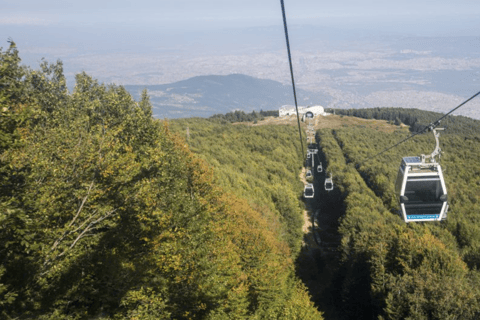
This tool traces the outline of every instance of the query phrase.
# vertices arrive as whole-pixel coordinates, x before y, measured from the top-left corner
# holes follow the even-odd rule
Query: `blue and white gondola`
[[[420,221],[437,221],[445,219],[448,209],[447,192],[441,167],[438,163],[425,163],[421,157],[403,157],[398,173],[395,185],[395,190],[400,203],[401,215],[405,222]]]
[[[440,164],[435,161],[436,155],[440,156],[441,152],[439,144],[440,131],[445,129],[441,128],[432,129],[435,138],[436,144],[435,150],[430,155],[418,157],[403,157],[398,173],[395,188],[396,194],[400,204],[401,215],[405,222],[420,221],[438,221],[446,219],[448,208],[447,195],[447,191],[442,171]],[[425,162],[428,157],[431,162]]]

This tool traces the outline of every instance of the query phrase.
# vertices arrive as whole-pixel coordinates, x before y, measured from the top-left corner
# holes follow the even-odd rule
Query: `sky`
[[[6,47],[8,38],[12,38],[21,50],[27,48],[25,59],[30,63],[31,54],[45,55],[49,58],[49,51],[55,52],[55,58],[62,58],[72,53],[96,53],[114,50],[118,52],[152,52],[159,49],[185,48],[193,53],[193,46],[205,41],[202,51],[212,45],[216,51],[223,46],[217,42],[218,32],[231,33],[231,37],[220,38],[227,44],[233,42],[240,29],[267,27],[281,28],[282,22],[280,0],[135,0],[0,0],[0,47]],[[396,1],[374,0],[343,0],[329,1],[307,0],[285,0],[288,27],[312,26],[345,30],[363,31],[367,34],[407,34],[420,36],[457,35],[477,36],[480,29],[480,0],[406,0]]]
[[[273,60],[267,55],[275,53],[285,55],[285,43],[280,0],[41,0],[0,0],[0,47],[8,48],[8,38],[16,42],[23,64],[37,68],[42,57],[51,62],[62,59],[68,86],[73,86],[75,74],[84,71],[101,81],[122,84],[155,84],[172,82],[203,74],[243,73],[258,77],[281,81],[284,77],[275,74],[278,65],[272,66]],[[302,51],[308,59],[308,52],[328,54],[327,50],[343,52],[340,59],[352,56],[350,63],[357,64],[356,55],[383,54],[389,50],[415,49],[423,52],[422,45],[428,42],[429,46],[443,51],[437,60],[430,60],[443,66],[441,59],[454,57],[461,60],[477,58],[480,48],[480,0],[339,0],[331,1],[309,0],[284,0],[292,49]],[[337,69],[339,56],[335,56],[322,70]],[[299,73],[309,71],[314,65],[297,67]],[[469,36],[460,47],[457,40],[463,36]],[[372,55],[372,69],[379,68]],[[323,79],[321,74],[314,75],[317,82]],[[467,70],[472,62],[468,60],[463,69]],[[426,41],[420,37],[436,37]],[[236,61],[244,61],[244,68]],[[262,72],[255,62],[264,67]],[[404,39],[411,39],[406,45]]]
[[[140,55],[162,55],[171,53],[195,56],[222,54],[237,54],[248,47],[251,55],[261,50],[285,50],[280,0],[132,0],[0,0],[0,47],[7,48],[10,37],[15,41],[25,64],[35,67],[43,56],[49,61],[63,60],[70,76],[97,62],[108,60],[107,55],[125,53]],[[298,41],[308,46],[319,42],[311,39],[321,36],[337,39],[342,32],[350,37],[345,41],[351,41],[352,35],[371,36],[409,35],[418,36],[479,36],[480,26],[480,0],[406,0],[396,1],[374,0],[342,0],[330,1],[308,0],[284,0],[293,49]],[[89,71],[97,76],[101,76],[101,69]],[[122,66],[118,66],[118,74],[125,73]],[[87,55],[96,57],[86,61]],[[270,28],[267,32],[258,28]]]
[[[0,0],[0,26],[66,26],[84,28],[96,26],[141,27],[153,27],[177,30],[193,30],[215,28],[255,27],[281,24],[280,0],[244,0],[240,1],[224,0],[144,0],[131,1],[123,0],[42,0]],[[334,1],[300,0],[291,1],[285,0],[288,21],[294,24],[342,24],[392,21],[396,22],[414,19],[430,21],[434,20],[448,22],[459,18],[469,20],[480,14],[480,0],[408,0],[396,1],[374,0],[338,0]]]

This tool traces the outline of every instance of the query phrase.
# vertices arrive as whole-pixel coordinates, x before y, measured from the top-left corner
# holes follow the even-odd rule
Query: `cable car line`
[[[395,184],[395,192],[399,200],[399,204],[401,209],[400,213],[405,222],[418,221],[438,221],[446,219],[447,213],[449,207],[446,187],[445,182],[440,164],[435,161],[435,156],[440,154],[439,141],[439,134],[436,130],[443,130],[443,128],[437,128],[442,120],[479,95],[480,91],[456,107],[436,120],[428,125],[422,130],[414,133],[404,139],[374,155],[364,160],[361,164],[382,154],[394,148],[419,134],[429,131],[433,132],[436,142],[436,148],[429,157],[422,154],[421,157],[416,156],[403,157],[397,176]],[[300,139],[302,154],[305,155],[303,144],[293,70],[284,3],[284,0],[280,0],[283,18],[286,43],[293,91],[297,118],[297,122]],[[307,183],[304,189],[304,198],[314,198],[314,187],[312,183]],[[333,190],[333,179],[331,171],[330,176],[325,178],[324,187],[327,192]],[[306,154],[305,167],[308,167],[307,161],[311,159],[311,167],[314,171],[314,155],[308,144],[308,153]],[[308,140],[313,132],[313,127],[309,121],[306,134]],[[307,176],[313,177],[312,171],[308,169]],[[428,164],[425,160],[427,158],[432,158]]]
[[[435,123],[438,125],[439,122],[458,109],[468,102],[473,99],[480,94],[480,91],[465,101],[455,108],[453,109],[449,112],[437,120]]]
[[[474,95],[469,98],[453,109],[435,121],[426,126],[422,131],[413,133],[413,134],[395,144],[395,145],[391,146],[372,156],[364,160],[361,164],[365,163],[365,162],[374,158],[394,148],[404,142],[410,139],[419,134],[421,134],[432,130],[438,126],[442,120],[455,111],[473,99],[477,96],[480,95],[480,91]]]
[[[282,11],[283,17],[284,29],[286,41],[290,70],[294,97],[297,119],[299,133],[302,152],[302,155],[305,155],[303,144],[303,141],[301,131],[299,115],[297,102],[295,86],[293,70],[291,58],[291,55],[289,43],[288,32],[286,18],[284,5],[284,1],[280,0],[281,4]]]

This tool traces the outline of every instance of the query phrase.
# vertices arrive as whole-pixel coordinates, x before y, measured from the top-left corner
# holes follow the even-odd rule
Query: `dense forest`
[[[398,205],[394,193],[394,183],[401,157],[433,152],[436,143],[431,133],[420,135],[378,157],[370,157],[403,139],[439,118],[440,114],[416,110],[383,108],[364,111],[363,119],[376,112],[376,117],[397,125],[396,129],[389,132],[360,125],[318,130],[316,136],[325,170],[324,174],[317,174],[315,209],[325,210],[319,215],[326,214],[338,219],[334,225],[339,238],[335,255],[328,255],[321,251],[305,265],[306,258],[301,251],[297,257],[297,270],[309,289],[317,306],[329,316],[336,319],[365,318],[398,319],[477,319],[480,315],[480,275],[477,270],[480,262],[480,229],[476,223],[479,217],[478,205],[480,180],[480,141],[477,133],[478,121],[463,117],[447,117],[447,130],[441,133],[442,163],[445,173],[450,205],[447,221],[405,224],[398,214]],[[175,120],[171,127],[188,138],[191,150],[201,155],[216,169],[218,183],[240,196],[250,196],[250,203],[269,203],[271,197],[265,195],[265,191],[276,183],[284,183],[279,179],[289,176],[287,172],[276,171],[275,181],[269,174],[281,155],[272,150],[283,148],[282,166],[295,168],[295,163],[288,155],[293,149],[298,153],[294,127],[289,130],[284,126],[270,126],[219,125],[210,120],[200,119]],[[333,174],[336,190],[329,193],[322,190],[326,172]],[[289,145],[280,145],[277,138],[283,129],[290,133]],[[309,269],[328,275],[311,282],[309,277],[316,278]],[[329,236],[321,225],[318,237],[325,242]],[[417,124],[414,128],[402,125],[407,121]],[[328,216],[318,220],[328,221]],[[257,186],[263,186],[253,192]]]
[[[188,144],[191,150],[200,155],[215,168],[216,184],[239,197],[247,199],[250,205],[260,211],[267,220],[271,222],[271,227],[278,230],[283,240],[288,243],[293,257],[299,252],[302,235],[302,209],[303,205],[300,200],[302,187],[299,177],[302,160],[301,150],[296,133],[296,128],[291,126],[252,126],[219,124],[211,119],[192,118],[190,119],[178,119],[171,122],[170,126],[172,130],[185,135],[185,128],[189,128]]]
[[[292,177],[299,172],[298,152],[288,152],[289,164],[275,165],[258,180],[253,180],[251,162],[245,162],[245,176],[218,171],[192,152],[185,140],[172,132],[168,123],[153,119],[147,92],[138,103],[120,86],[100,84],[85,73],[77,74],[74,92],[68,93],[61,62],[50,64],[44,61],[38,71],[22,66],[16,46],[12,41],[8,49],[0,51],[0,180],[0,318],[71,319],[238,319],[318,319],[322,316],[313,305],[303,284],[295,275],[294,260],[300,245],[299,204]],[[222,144],[213,144],[225,163],[230,162],[233,152],[245,154],[245,160],[256,161],[245,148],[234,149],[239,133],[225,129],[224,136],[233,135]],[[258,131],[252,146],[264,135],[290,139],[289,131],[280,130],[276,132]],[[271,143],[271,152],[283,157],[286,150],[278,149]],[[267,188],[262,180],[269,177],[275,182]],[[238,187],[228,188],[236,183],[244,186],[243,194]],[[203,129],[222,131],[218,125]],[[255,199],[249,195],[265,188]],[[220,183],[219,178],[234,181]],[[192,124],[192,138],[196,133]],[[291,223],[298,227],[286,228]]]
[[[259,112],[253,111],[250,113],[246,113],[240,110],[235,111],[224,114],[216,114],[210,117],[211,120],[216,120],[221,123],[225,123],[228,122],[232,123],[237,122],[253,122],[257,123],[259,120],[263,120],[267,117],[270,116],[279,117],[279,110],[270,111],[266,111],[260,110]]]
[[[477,136],[469,135],[473,128],[460,126],[455,129],[458,133],[441,136],[441,147],[444,152],[441,161],[445,174],[450,206],[447,221],[405,224],[397,214],[399,208],[394,195],[394,183],[401,157],[430,153],[435,145],[433,134],[418,135],[413,139],[375,158],[370,157],[408,136],[410,132],[400,127],[395,132],[381,132],[377,130],[355,126],[335,130],[323,129],[317,132],[317,137],[342,198],[344,211],[339,221],[338,233],[342,237],[338,248],[339,256],[329,292],[340,302],[337,308],[344,318],[358,317],[365,318],[400,319],[477,319],[480,315],[480,275],[478,271],[480,259],[480,229],[477,222],[480,214],[478,201],[480,180],[480,143]],[[474,123],[478,128],[478,122],[469,119],[466,123]],[[387,114],[392,110],[379,110]]]
[[[404,124],[409,126],[411,132],[418,133],[423,132],[425,128],[439,119],[444,116],[444,114],[416,109],[394,108],[367,108],[363,109],[326,109],[326,112],[334,113],[340,115],[352,116],[367,119],[386,120],[397,125]],[[480,128],[478,125],[478,121],[464,116],[450,115],[444,118],[439,125],[447,129],[446,134],[458,134],[463,136],[478,137],[480,134]]]
[[[279,116],[274,110],[246,114],[239,111],[211,117],[160,121],[152,118],[152,108],[146,90],[138,102],[121,86],[101,84],[85,73],[78,74],[73,92],[68,92],[61,62],[42,62],[38,71],[22,65],[14,43],[0,54],[0,319],[323,319],[480,319],[480,187],[480,122],[464,117],[447,117],[440,125],[448,128],[439,136],[443,153],[440,162],[444,171],[450,206],[447,221],[405,224],[399,216],[394,184],[401,157],[431,153],[435,145],[432,133],[421,134],[377,157],[372,156],[408,136],[421,131],[442,115],[418,110],[382,108],[358,110],[335,110],[337,117],[388,120],[392,126],[347,125],[317,130],[315,137],[324,171],[315,175],[315,199],[302,201],[303,184],[300,179],[304,158],[295,125],[264,123],[263,118]],[[302,229],[305,205],[315,213],[317,222],[318,250],[308,251]],[[322,190],[324,179],[331,172],[336,188],[330,192]]]

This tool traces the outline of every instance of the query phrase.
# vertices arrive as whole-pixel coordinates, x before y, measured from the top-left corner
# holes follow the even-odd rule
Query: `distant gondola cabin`
[[[324,186],[326,191],[332,191],[334,187],[333,182],[332,174],[330,174],[330,177],[325,179]]]
[[[317,172],[320,173],[323,171],[322,163],[320,161],[319,164],[317,167]]]
[[[313,184],[309,183],[310,184],[305,185],[304,190],[304,197],[307,198],[314,198],[314,188]]]
[[[401,215],[405,222],[420,221],[438,221],[446,218],[446,214],[448,210],[447,193],[441,167],[438,163],[424,163],[420,157],[403,157],[398,173],[395,185],[395,191],[400,203]]]

